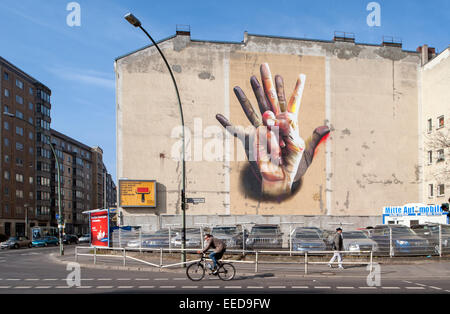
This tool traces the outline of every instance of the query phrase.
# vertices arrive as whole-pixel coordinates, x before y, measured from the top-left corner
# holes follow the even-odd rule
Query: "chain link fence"
[[[301,252],[306,252],[310,255],[333,250],[332,242],[336,232],[335,227],[325,230],[314,227],[304,227],[301,222],[283,225],[243,223],[243,224],[214,226],[203,224],[193,227],[186,228],[186,249],[203,249],[205,244],[203,240],[204,234],[209,233],[226,242],[228,250],[241,251],[243,255],[256,250],[288,251],[290,255]],[[418,225],[411,228],[399,225],[383,225],[372,228],[362,228],[346,227],[342,234],[344,249],[349,254],[356,254],[369,251],[375,256],[421,256],[442,255],[450,253],[450,225],[430,224],[428,225]],[[113,248],[150,249],[180,249],[182,245],[182,229],[177,225],[169,225],[157,231],[144,233],[140,227],[126,227],[114,228],[111,236]]]

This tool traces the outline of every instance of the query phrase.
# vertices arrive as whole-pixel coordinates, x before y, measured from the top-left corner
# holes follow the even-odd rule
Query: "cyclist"
[[[219,239],[214,237],[210,234],[205,234],[204,238],[207,243],[206,247],[201,251],[197,251],[204,254],[211,248],[215,250],[209,255],[209,256],[213,262],[213,274],[216,275],[217,273],[217,260],[221,259],[226,250],[226,246],[225,242]]]

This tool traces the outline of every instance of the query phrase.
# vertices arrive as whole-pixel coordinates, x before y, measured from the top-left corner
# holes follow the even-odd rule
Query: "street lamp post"
[[[58,196],[58,211],[59,215],[58,222],[59,235],[60,255],[64,255],[64,247],[63,242],[62,225],[63,221],[61,209],[61,196],[60,175],[60,171],[58,159],[57,155],[54,149],[53,145],[49,136],[46,137],[48,138],[50,145],[51,149],[55,159],[57,171],[57,176]]]
[[[182,220],[182,262],[185,263],[186,261],[186,254],[185,250],[186,244],[186,219],[185,215],[186,207],[186,200],[185,193],[186,189],[185,160],[185,133],[184,118],[182,106],[179,92],[174,75],[169,64],[166,59],[164,55],[157,44],[146,30],[142,26],[141,22],[133,14],[127,13],[124,18],[131,24],[136,27],[139,27],[147,36],[149,38],[160,54],[166,65],[168,69],[172,79],[176,92],[180,113],[181,117],[182,131],[182,183],[181,198]]]

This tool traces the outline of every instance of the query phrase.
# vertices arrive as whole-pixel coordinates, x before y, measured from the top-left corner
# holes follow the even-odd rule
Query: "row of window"
[[[16,134],[22,136],[24,135],[24,129],[22,127],[16,126]],[[5,130],[9,130],[10,129],[10,125],[8,121],[4,121],[4,128]],[[33,133],[34,132],[29,131],[28,136],[29,139],[32,140],[34,136]]]
[[[52,138],[51,142],[57,146],[59,146],[64,150],[66,150],[66,146],[69,152],[73,152],[77,154],[80,153],[80,155],[84,158],[90,159],[91,157],[91,153],[65,142],[56,138]]]
[[[24,115],[21,111],[17,110],[16,109],[15,117],[20,118],[18,119],[26,120],[24,119]],[[7,113],[11,113],[8,106],[4,106],[4,112]],[[29,117],[28,120],[29,123],[33,125],[34,125],[33,120],[34,122],[33,117]],[[31,102],[30,105],[32,105]]]
[[[445,127],[445,119],[443,115],[437,118],[437,125],[436,129],[439,129]],[[431,118],[427,120],[427,129],[428,133],[431,133],[433,129],[433,122]]]
[[[433,184],[429,184],[428,187],[428,196],[431,198],[435,196],[435,188],[436,190],[436,196],[445,196],[445,184],[437,184],[436,186]]]
[[[36,216],[47,215],[47,216],[50,215],[50,208],[47,206],[37,206],[36,211]],[[9,215],[10,213],[10,209],[9,204],[5,204],[3,213],[6,215]],[[25,208],[17,206],[19,207],[16,207],[16,214],[20,214],[18,215],[24,214],[24,209]]]
[[[17,78],[15,83],[18,88],[23,89],[24,89],[24,83],[20,80],[18,79]],[[8,81],[9,79],[9,73],[5,71],[3,76],[4,80]],[[31,88],[30,86],[28,90],[30,95],[33,95],[34,90],[33,90],[32,86]]]
[[[20,142],[16,142],[16,150],[21,151],[25,150],[24,149],[24,144]],[[8,138],[4,138],[4,146],[9,147],[9,140]],[[32,154],[34,153],[34,149],[33,147],[29,147],[28,150],[30,154]]]

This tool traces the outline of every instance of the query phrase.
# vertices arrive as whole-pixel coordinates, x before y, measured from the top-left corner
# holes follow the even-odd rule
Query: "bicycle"
[[[213,274],[213,267],[211,263],[206,262],[205,258],[205,254],[201,254],[200,260],[189,265],[186,270],[186,274],[189,279],[193,281],[199,281],[203,279],[205,275],[207,268],[209,271],[209,275],[213,275],[218,276],[221,280],[226,281],[232,280],[236,273],[235,268],[231,263],[219,261],[217,262],[218,266],[216,274]]]

